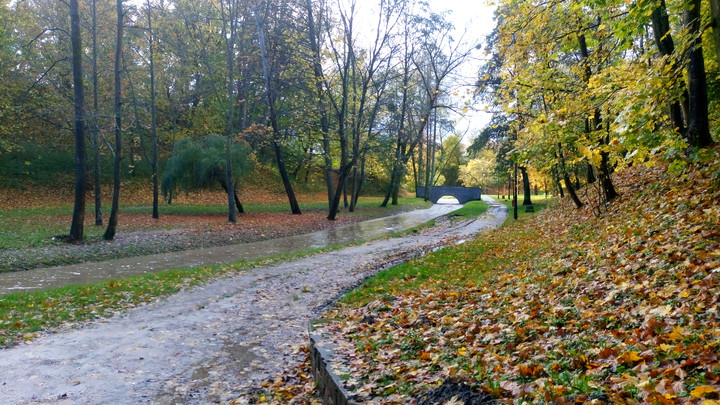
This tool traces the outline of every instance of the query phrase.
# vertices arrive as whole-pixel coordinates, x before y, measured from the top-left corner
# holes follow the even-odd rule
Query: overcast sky
[[[427,0],[433,12],[452,11],[448,17],[452,22],[456,30],[461,33],[467,30],[466,36],[467,40],[478,40],[484,49],[475,56],[484,57],[485,45],[485,38],[492,30],[494,26],[493,15],[495,7],[488,4],[487,0]],[[473,132],[478,131],[486,126],[491,117],[488,113],[477,112],[468,114],[465,118],[457,117],[456,126],[461,133],[469,128]],[[479,61],[467,63],[463,70],[463,75],[474,79],[477,74]],[[465,138],[464,143],[468,143],[469,139]],[[483,109],[482,105],[475,107]]]

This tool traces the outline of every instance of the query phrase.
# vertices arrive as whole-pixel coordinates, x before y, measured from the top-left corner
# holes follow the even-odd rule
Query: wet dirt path
[[[443,221],[437,226],[404,237],[377,241],[253,270],[243,274],[221,279],[165,299],[83,327],[41,337],[28,344],[0,351],[0,403],[107,404],[195,404],[243,400],[243,394],[283,369],[300,363],[305,355],[296,349],[307,342],[307,323],[328,301],[381,268],[435,248],[465,239],[480,231],[500,226],[507,214],[504,206],[493,202],[487,214],[475,220],[456,222]]]

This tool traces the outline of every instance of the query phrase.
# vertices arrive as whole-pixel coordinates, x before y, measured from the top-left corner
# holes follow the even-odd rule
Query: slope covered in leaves
[[[323,325],[321,331],[337,340],[340,356],[334,367],[347,379],[346,386],[359,398],[374,403],[405,403],[448,378],[463,380],[510,403],[701,403],[707,405],[720,403],[720,315],[717,308],[720,289],[720,167],[711,163],[690,168],[683,174],[668,174],[668,166],[628,168],[614,178],[622,195],[598,216],[592,206],[578,211],[564,200],[538,215],[484,235],[472,242],[426,256],[395,270],[398,277],[380,282],[372,280],[326,315],[337,320]],[[286,387],[276,391],[278,400],[288,391]],[[708,161],[718,162],[716,152]]]

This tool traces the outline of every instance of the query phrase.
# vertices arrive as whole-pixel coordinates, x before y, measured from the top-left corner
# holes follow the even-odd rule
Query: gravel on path
[[[307,324],[332,299],[381,269],[434,249],[472,237],[475,233],[501,225],[507,215],[505,207],[490,200],[491,206],[487,213],[475,220],[439,221],[437,226],[397,238],[376,241],[252,270],[242,274],[220,279],[151,304],[130,310],[114,317],[39,338],[29,343],[0,351],[0,404],[188,404],[225,403],[238,398],[241,404],[244,395],[284,369],[301,363],[305,355],[298,348],[307,343]]]

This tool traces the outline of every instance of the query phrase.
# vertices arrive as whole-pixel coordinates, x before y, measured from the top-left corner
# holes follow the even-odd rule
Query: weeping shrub
[[[175,191],[193,191],[205,189],[210,189],[220,186],[227,192],[225,172],[226,168],[226,137],[215,134],[198,137],[184,138],[174,144],[171,158],[167,161],[162,182],[162,192],[165,199],[170,202]],[[251,170],[250,149],[245,143],[234,142],[232,146],[231,157],[233,176],[233,182],[236,186],[240,179]],[[243,210],[235,193],[235,199],[239,212]]]

